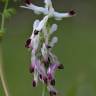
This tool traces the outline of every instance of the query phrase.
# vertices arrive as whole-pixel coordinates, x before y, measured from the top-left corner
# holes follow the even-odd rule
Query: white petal
[[[33,30],[35,30],[37,26],[38,26],[40,21],[37,19],[36,21],[35,19],[33,26]]]
[[[34,79],[36,82],[37,84],[38,82],[38,71],[36,69],[34,72]]]
[[[58,41],[58,38],[57,37],[53,37],[51,42],[50,45],[50,46],[54,47],[55,43],[59,42]]]
[[[48,56],[48,52],[45,44],[44,43],[41,49],[42,55],[45,60],[46,60]]]
[[[28,5],[27,3],[27,6],[21,6],[19,7],[24,8],[32,10],[37,14],[42,13],[46,15],[47,13],[48,15],[48,10],[46,8],[35,6],[37,5],[32,4]]]
[[[50,16],[46,16],[42,19],[44,20],[41,20],[41,21],[36,29],[36,30],[41,31],[44,26],[44,24],[45,26],[47,21],[49,17]]]
[[[52,33],[56,31],[58,26],[56,25],[58,24],[53,24],[50,29],[50,33]]]
[[[40,35],[38,33],[38,35],[34,37],[32,41],[33,41],[32,44],[33,45],[32,48],[33,46],[32,53],[33,54],[35,54],[39,46],[40,39]]]
[[[61,21],[62,18],[70,17],[72,16],[68,13],[64,13],[54,12],[53,15],[54,13],[54,17],[59,19],[59,17]]]

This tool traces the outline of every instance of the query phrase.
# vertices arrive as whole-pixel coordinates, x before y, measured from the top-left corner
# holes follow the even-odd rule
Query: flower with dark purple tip
[[[55,79],[52,79],[50,83],[51,85],[55,86]]]
[[[50,96],[56,96],[58,92],[57,91],[53,86],[49,84],[48,87],[47,87],[50,94]]]
[[[33,87],[36,87],[36,81],[34,79],[32,82]]]
[[[50,96],[56,96],[56,92],[52,91],[50,91]]]
[[[58,65],[58,69],[64,69],[64,65],[63,64],[59,64],[61,65]]]
[[[69,13],[69,15],[75,15],[77,13],[73,10],[70,10]]]
[[[35,69],[34,70],[35,67],[31,64],[29,68],[30,73],[33,73]]]
[[[26,5],[27,4],[31,4],[31,0],[25,0]]]
[[[26,42],[25,46],[26,48],[30,48],[31,44],[31,39],[28,39]]]

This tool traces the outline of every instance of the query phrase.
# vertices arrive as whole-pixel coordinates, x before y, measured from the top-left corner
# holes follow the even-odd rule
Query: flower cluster
[[[54,47],[58,40],[58,38],[56,36],[52,37],[53,36],[52,34],[56,31],[58,26],[56,25],[58,24],[52,24],[49,29],[47,26],[48,20],[48,19],[52,17],[53,17],[57,20],[60,20],[65,17],[70,17],[74,15],[76,13],[72,10],[67,13],[60,13],[55,11],[52,5],[52,4],[51,0],[44,0],[45,6],[46,7],[39,7],[31,3],[31,0],[26,0],[26,6],[22,6],[20,7],[29,9],[33,10],[35,13],[40,14],[38,13],[43,13],[45,15],[43,19],[40,21],[41,20],[36,20],[34,21],[32,34],[28,40],[26,42],[25,47],[29,48],[30,50],[31,48],[31,59],[30,72],[33,73],[34,77],[34,79],[32,83],[34,88],[35,87],[36,87],[38,83],[38,81],[40,81],[47,86],[47,88],[50,94],[50,96],[54,96],[58,93],[54,86],[55,86],[55,71],[59,69],[64,69],[64,65],[60,63],[58,59],[52,52],[53,47]]]

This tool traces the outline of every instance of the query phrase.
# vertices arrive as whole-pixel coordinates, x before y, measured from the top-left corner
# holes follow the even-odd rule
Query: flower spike
[[[26,42],[25,47],[31,49],[31,64],[29,68],[30,73],[33,74],[34,77],[32,83],[33,87],[36,87],[38,85],[38,81],[40,81],[47,86],[48,91],[50,95],[51,96],[56,96],[58,92],[57,91],[55,88],[56,79],[55,76],[56,71],[60,71],[57,69],[64,69],[64,65],[60,63],[57,57],[57,56],[54,55],[52,50],[55,45],[58,41],[58,37],[54,36],[53,37],[53,33],[57,31],[58,26],[57,24],[53,24],[49,27],[47,27],[48,20],[52,17],[56,19],[57,20],[62,20],[62,19],[67,17],[71,17],[75,15],[75,11],[74,10],[70,10],[70,11],[65,13],[61,13],[56,11],[55,10],[52,4],[52,1],[50,0],[44,0],[45,6],[46,7],[40,7],[35,5],[30,1],[32,0],[25,0],[26,6],[20,6],[23,8],[29,9],[34,11],[37,14],[41,13],[45,15],[44,16],[42,20],[38,20],[38,19],[34,21],[33,26],[33,30],[31,35],[27,41]]]

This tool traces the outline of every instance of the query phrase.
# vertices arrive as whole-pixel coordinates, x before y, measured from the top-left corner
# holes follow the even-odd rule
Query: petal
[[[56,25],[58,24],[53,24],[50,29],[50,34],[51,34],[56,31],[58,26]]]
[[[49,45],[52,47],[54,47],[54,45],[58,42],[58,38],[57,37],[53,37]]]
[[[26,42],[25,46],[26,48],[30,48],[32,46],[31,41],[31,39],[28,39]]]
[[[57,94],[58,93],[56,89],[51,85],[49,84],[47,87],[50,94],[50,96],[53,96]]]
[[[33,87],[36,87],[36,81],[34,79],[32,82]]]
[[[40,34],[39,34],[35,36],[32,41],[32,46],[33,48],[32,53],[35,54],[39,46],[40,38]]]
[[[25,0],[26,5],[27,4],[31,4],[31,0]]]
[[[58,67],[58,64],[51,64],[49,68],[48,69],[47,74],[51,74],[53,76],[55,71]]]
[[[36,29],[36,30],[41,31],[45,24],[46,24],[49,17],[47,16],[46,15],[43,19],[42,21],[41,19],[41,21]]]
[[[76,14],[77,13],[73,10],[70,10],[69,12],[69,16],[70,14],[71,16]]]
[[[35,19],[33,26],[33,30],[35,30],[38,25],[39,25],[40,21],[37,19],[36,21]]]
[[[48,51],[45,44],[43,42],[43,45],[41,49],[41,52],[43,57],[46,62],[48,58]]]
[[[39,59],[36,64],[36,68],[39,74],[40,74],[44,77],[47,77],[45,69],[43,65],[43,63],[42,65]]]
[[[34,70],[34,78],[33,83],[33,87],[37,86],[39,76],[37,70]]]
[[[29,68],[30,73],[33,73],[35,69],[35,65],[34,67],[32,63]]]
[[[62,64],[61,63],[58,67],[58,69],[64,69],[64,65]]]
[[[55,79],[52,79],[50,82],[51,85],[54,86],[55,86]]]
[[[55,12],[53,13],[55,18],[59,20],[61,20],[63,18],[70,17],[72,16],[68,13],[63,13]]]
[[[21,6],[19,7],[24,8],[32,10],[36,13],[39,14],[40,13],[44,13],[42,14],[47,15],[48,14],[48,10],[46,8],[40,7],[37,6],[31,3],[30,5],[28,4],[25,5],[27,6]]]

